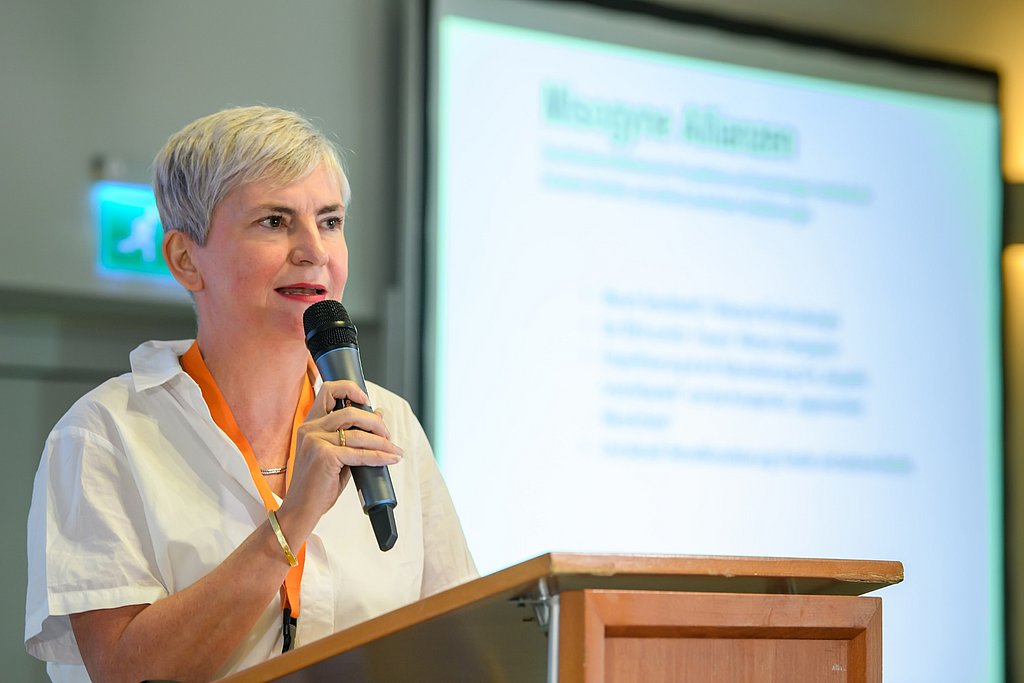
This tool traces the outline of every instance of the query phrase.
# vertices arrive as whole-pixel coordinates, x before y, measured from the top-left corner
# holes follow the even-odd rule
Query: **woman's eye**
[[[265,227],[272,228],[278,228],[283,226],[284,222],[283,217],[278,215],[269,216],[260,221],[260,224]]]

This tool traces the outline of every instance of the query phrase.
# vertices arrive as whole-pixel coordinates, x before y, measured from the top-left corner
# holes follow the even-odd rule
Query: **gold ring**
[[[338,430],[339,439],[339,443],[340,447],[346,447],[347,441],[344,428]]]

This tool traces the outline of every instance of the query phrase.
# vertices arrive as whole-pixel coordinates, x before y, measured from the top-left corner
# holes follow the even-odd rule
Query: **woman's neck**
[[[201,327],[197,341],[205,363],[229,407],[235,421],[251,445],[261,465],[279,466],[278,461],[287,457],[287,445],[290,440],[294,414],[305,380],[309,355],[301,340],[287,340],[274,345],[265,339],[251,338],[225,340],[203,335]]]

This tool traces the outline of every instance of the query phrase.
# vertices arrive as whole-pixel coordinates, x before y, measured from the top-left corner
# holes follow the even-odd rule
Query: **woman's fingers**
[[[335,431],[339,429],[355,428],[378,435],[386,439],[390,439],[390,433],[379,412],[371,412],[351,406],[333,412],[315,421],[319,428],[325,431]]]
[[[385,424],[380,412],[371,412],[351,406],[330,413],[314,420],[307,421],[300,429],[303,442],[310,437],[318,438],[320,442],[330,446],[326,451],[339,460],[342,465],[385,465],[397,463],[403,454],[402,448],[390,441],[390,433]]]
[[[314,419],[321,417],[335,410],[339,405],[343,405],[348,402],[364,405],[368,405],[370,400],[367,394],[354,382],[350,380],[340,380],[323,383],[308,417]]]
[[[333,505],[352,476],[347,466],[384,466],[398,463],[402,458],[402,449],[390,441],[390,433],[379,411],[373,412],[352,405],[338,406],[347,402],[367,405],[370,399],[355,383],[348,381],[324,383],[305,421],[299,428],[296,440],[295,468],[286,498],[299,510],[313,510],[317,519]]]
[[[370,400],[367,394],[360,389],[354,382],[346,380],[323,383],[314,405],[306,419],[307,423],[329,418],[325,425],[337,425],[336,429],[352,427],[379,434],[390,440],[390,433],[383,420],[381,410],[371,412],[349,404],[356,404],[363,406],[368,405]]]
[[[327,439],[338,446],[340,452],[338,456],[345,465],[386,465],[398,463],[403,457],[402,449],[387,439],[379,435],[356,428],[339,428],[335,434],[327,433]]]

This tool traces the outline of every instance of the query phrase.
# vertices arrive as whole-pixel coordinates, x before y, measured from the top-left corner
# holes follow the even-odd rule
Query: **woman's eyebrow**
[[[284,214],[292,216],[296,213],[296,210],[290,207],[271,204],[263,204],[253,208],[255,212],[270,212]],[[337,212],[343,210],[343,205],[339,203],[324,206],[317,210],[317,215]]]
[[[290,207],[270,204],[262,204],[257,206],[252,210],[255,212],[269,212],[285,214],[291,216],[295,214],[295,210]]]

